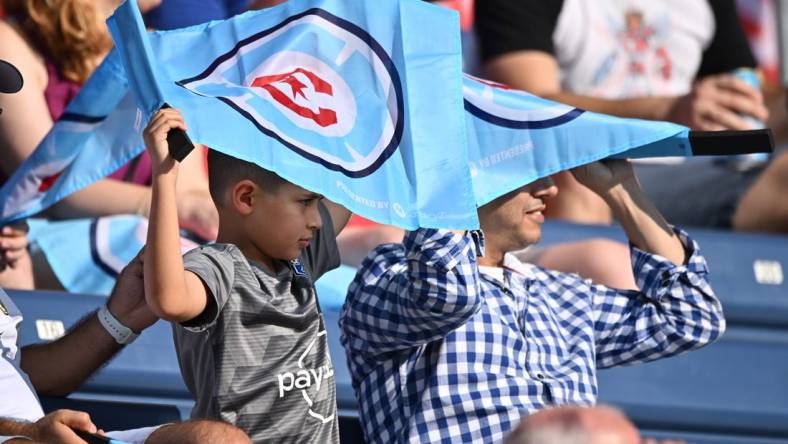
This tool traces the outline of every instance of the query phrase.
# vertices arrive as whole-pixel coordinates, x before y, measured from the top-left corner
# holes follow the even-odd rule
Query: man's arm
[[[60,444],[84,444],[83,440],[77,436],[74,430],[80,430],[90,433],[97,433],[98,429],[92,422],[87,413],[68,410],[57,410],[32,423],[19,421],[7,418],[0,418],[0,437],[7,436],[21,436],[30,439],[13,439],[4,442],[11,444],[29,444],[33,443]]]
[[[598,286],[587,287],[593,298],[598,365],[603,367],[625,363],[650,360],[678,353],[710,343],[722,334],[725,324],[721,306],[708,283],[708,270],[696,244],[685,234],[672,228],[640,189],[629,162],[620,160],[593,163],[571,171],[578,180],[601,196],[613,210],[634,247],[633,264],[639,291],[624,291]]]
[[[444,230],[420,229],[406,234],[403,244],[391,244],[378,247],[376,254],[365,261],[348,290],[348,298],[340,320],[340,325],[343,331],[343,344],[349,350],[361,355],[378,354],[418,346],[441,338],[466,321],[477,311],[482,301],[476,257],[481,254],[481,241],[476,234],[462,234]]]
[[[485,64],[485,73],[490,79],[506,84],[514,88],[526,91],[539,96],[591,111],[624,117],[640,118],[655,120],[666,120],[677,97],[648,97],[614,100],[610,100],[562,91],[560,83],[560,69],[554,55],[538,50],[524,50],[507,53],[495,58]]]
[[[208,294],[201,280],[193,273],[185,271],[181,254],[177,207],[176,190],[179,163],[170,156],[168,151],[167,134],[172,129],[186,130],[186,125],[180,113],[174,109],[162,109],[152,117],[144,132],[144,139],[152,160],[153,177],[151,205],[144,263],[146,301],[156,315],[169,321],[180,323],[191,320],[203,313],[208,304]]]
[[[671,121],[689,126],[695,129],[710,130],[730,129],[737,130],[752,129],[738,114],[747,114],[764,121],[768,116],[761,93],[739,79],[727,74],[710,75],[694,83],[689,93],[682,96],[648,96],[613,100],[572,93],[561,89],[559,67],[554,55],[536,50],[525,50],[504,54],[489,61],[485,66],[487,77],[539,96],[591,111],[623,117]]]
[[[632,243],[644,251],[664,257],[679,266],[685,263],[685,251],[683,245],[674,231],[641,189],[630,163],[623,160],[609,160],[589,164],[573,169],[572,173],[577,180],[600,196],[610,207]]]
[[[28,346],[22,349],[21,365],[38,393],[55,396],[64,396],[75,390],[99,368],[111,359],[122,347],[100,324],[95,311],[84,318],[64,336],[50,343]],[[143,273],[140,253],[121,273],[107,303],[110,313],[124,325],[137,334],[155,322],[156,318],[145,303],[143,285]]]

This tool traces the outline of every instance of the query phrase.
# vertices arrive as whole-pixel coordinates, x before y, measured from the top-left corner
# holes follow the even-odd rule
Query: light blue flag
[[[69,292],[97,294],[109,294],[113,287],[115,280],[127,263],[131,261],[145,244],[148,224],[147,219],[134,215],[117,215],[95,218],[85,218],[55,221],[34,218],[28,220],[30,230],[27,237],[44,255],[61,285]],[[184,253],[198,246],[197,242],[188,238],[181,238],[181,251]]]
[[[478,225],[467,161],[465,126],[461,106],[462,85],[458,19],[455,13],[417,0],[383,0],[372,2],[333,0],[292,0],[277,7],[180,30],[145,35],[135,2],[125,2],[108,21],[145,120],[165,102],[183,112],[192,140],[274,171],[289,181],[322,194],[366,218],[407,228],[424,227],[472,228]],[[426,28],[433,35],[448,36],[442,39],[424,38]]]
[[[131,159],[143,149],[139,132],[142,127],[142,118],[129,91],[125,72],[117,53],[113,50],[90,78],[31,156],[24,162],[4,184],[0,191],[0,223],[23,218],[39,212],[74,192],[111,174]]]
[[[667,122],[620,118],[586,111],[567,105],[548,100],[492,82],[465,75],[463,87],[464,103],[466,113],[469,159],[477,205],[481,206],[500,196],[531,182],[554,173],[609,157],[628,158],[679,156],[691,156],[697,154],[718,154],[769,151],[772,145],[770,132],[766,130],[737,132],[698,133],[683,126]]]

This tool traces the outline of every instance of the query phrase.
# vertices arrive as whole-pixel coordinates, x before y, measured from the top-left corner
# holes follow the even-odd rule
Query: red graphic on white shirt
[[[628,10],[625,15],[625,29],[622,33],[622,45],[626,52],[629,62],[629,73],[634,76],[648,76],[647,68],[648,64],[647,60],[652,53],[658,62],[657,69],[664,81],[670,79],[672,71],[672,63],[668,52],[662,44],[656,41],[657,32],[654,27],[644,23],[644,17],[642,12],[637,10]]]

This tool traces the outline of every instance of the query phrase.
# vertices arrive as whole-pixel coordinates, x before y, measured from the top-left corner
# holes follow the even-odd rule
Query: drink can
[[[747,170],[765,163],[769,160],[769,153],[750,153],[730,156],[729,161],[729,165],[736,170]],[[761,84],[759,74],[755,69],[747,67],[743,67],[731,71],[730,74],[744,81],[757,90],[760,90]],[[740,117],[748,123],[752,129],[762,129],[766,127],[764,122],[750,115],[740,114]]]
[[[752,68],[743,67],[731,71],[730,74],[742,80],[755,89],[760,91],[761,83],[758,72]],[[752,129],[761,129],[765,128],[765,123],[762,121],[752,116],[744,114],[739,115],[750,124]]]

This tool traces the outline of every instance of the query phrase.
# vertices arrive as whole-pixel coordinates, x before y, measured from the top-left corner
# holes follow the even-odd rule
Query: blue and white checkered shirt
[[[503,268],[477,266],[476,258],[483,250],[483,239],[478,231],[464,237],[444,230],[422,229],[407,234],[403,244],[382,245],[366,259],[350,287],[339,323],[367,440],[376,443],[437,443],[498,442],[528,413],[550,405],[593,405],[597,397],[596,368],[654,360],[712,343],[725,329],[722,310],[709,285],[706,264],[695,243],[683,232],[677,231],[690,257],[686,265],[678,266],[665,259],[632,247],[632,260],[639,291],[622,291],[592,284],[576,275],[552,271],[519,262],[513,255],[506,255]]]

